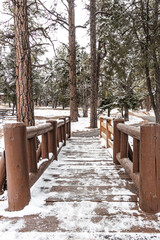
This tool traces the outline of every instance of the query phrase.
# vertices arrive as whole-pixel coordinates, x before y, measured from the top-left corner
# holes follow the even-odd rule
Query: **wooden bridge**
[[[5,229],[0,228],[2,232],[10,231],[9,226],[15,226],[19,221],[23,221],[17,231],[22,232],[29,232],[33,231],[42,232],[51,232],[57,234],[61,234],[61,239],[74,239],[85,239],[83,234],[82,238],[75,234],[87,233],[91,236],[86,239],[98,239],[94,235],[100,238],[108,233],[114,235],[118,232],[126,234],[141,233],[151,233],[155,234],[160,233],[159,214],[148,214],[141,210],[139,206],[139,193],[138,188],[120,164],[115,164],[112,157],[107,149],[102,146],[100,138],[96,136],[94,130],[93,132],[81,134],[76,133],[72,137],[68,139],[66,146],[62,148],[57,161],[53,161],[42,175],[40,179],[35,183],[31,190],[31,200],[28,206],[20,212],[13,212],[1,211],[0,224],[5,222]],[[106,141],[108,141],[109,134],[101,129],[106,135]],[[124,238],[119,235],[119,239],[136,239],[138,238]],[[3,203],[1,203],[6,199],[1,197],[0,208]],[[101,126],[106,129],[103,123],[101,119]],[[112,129],[109,127],[111,133]]]

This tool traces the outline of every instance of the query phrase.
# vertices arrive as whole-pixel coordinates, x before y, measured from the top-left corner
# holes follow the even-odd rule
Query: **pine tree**
[[[69,29],[69,74],[70,92],[70,114],[71,120],[75,122],[78,121],[78,114],[77,97],[76,78],[76,52],[75,33],[75,21],[74,4],[74,0],[68,0],[68,5]]]
[[[90,39],[91,57],[91,95],[90,106],[91,110],[90,121],[90,127],[93,128],[97,128],[97,104],[98,92],[97,85],[98,87],[97,80],[97,71],[96,52],[96,0],[90,0]]]
[[[14,31],[15,35],[16,57],[16,84],[17,106],[17,121],[22,122],[24,122],[27,126],[31,126],[35,124],[34,119],[34,109],[33,100],[32,83],[31,60],[31,52],[29,42],[28,22],[27,9],[27,0],[15,0],[13,1],[14,13]]]

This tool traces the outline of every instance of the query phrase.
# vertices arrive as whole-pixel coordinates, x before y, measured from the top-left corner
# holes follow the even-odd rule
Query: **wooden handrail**
[[[115,119],[101,116],[100,121],[100,137],[103,137],[106,141],[106,147],[113,147],[113,160],[115,164],[121,164],[126,171],[135,183],[139,190],[139,198],[140,208],[144,211],[151,213],[155,213],[160,212],[160,167],[160,152],[159,148],[160,144],[160,124],[147,124],[139,128],[124,124],[124,119]],[[129,137],[133,137],[133,145],[131,148],[129,141],[128,142]],[[113,129],[111,122],[113,119]]]
[[[112,117],[101,116],[100,119],[100,137],[105,139],[106,143],[106,147],[108,148],[109,147],[113,148],[113,126],[111,125],[111,121],[112,121],[115,119]]]
[[[131,126],[123,124],[124,123],[119,123],[117,126],[118,130],[119,130],[124,133],[138,140],[140,140],[140,129],[136,127]]]
[[[0,186],[2,189],[2,184],[4,180],[5,167],[7,170],[7,183],[9,210],[12,211],[17,211],[22,209],[29,203],[30,197],[30,188],[38,179],[44,171],[49,165],[53,160],[57,160],[58,154],[63,146],[66,145],[66,141],[71,135],[71,124],[70,117],[65,116],[52,120],[48,120],[45,124],[37,125],[39,126],[26,127],[24,123],[20,123],[8,124],[4,125],[5,155],[4,153],[0,162]],[[40,157],[47,160],[38,168],[38,164]],[[37,143],[38,136],[42,136],[42,140],[39,147]],[[61,135],[58,134],[60,131]],[[59,146],[59,141],[61,143]],[[57,150],[58,146],[60,148]]]
[[[150,213],[155,213],[160,212],[160,183],[159,179],[160,173],[160,153],[159,149],[160,141],[160,124],[147,124],[140,127],[141,129],[130,126],[124,124],[122,119],[115,119],[114,122],[114,134],[113,155],[113,159],[115,164],[121,164],[137,186],[139,190],[139,200],[140,208],[144,211]],[[131,136],[133,139],[133,162],[129,159],[128,148],[128,136]]]
[[[44,123],[46,124],[40,124],[42,125],[28,127],[26,128],[27,132],[27,139],[30,139],[36,136],[39,136],[49,132],[49,131],[53,130],[52,124],[48,123]]]
[[[58,127],[60,127],[64,125],[64,121],[62,120],[60,121],[58,121],[57,126]]]

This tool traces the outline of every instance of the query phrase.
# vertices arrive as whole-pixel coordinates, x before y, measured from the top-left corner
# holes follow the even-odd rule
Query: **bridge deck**
[[[0,231],[3,232],[14,230],[21,232],[29,232],[33,231],[44,232],[51,232],[55,234],[62,234],[60,239],[85,239],[83,238],[72,238],[72,234],[80,234],[84,233],[93,234],[99,234],[99,237],[108,233],[155,233],[160,232],[160,228],[159,215],[146,214],[141,211],[138,206],[137,190],[134,184],[121,166],[115,166],[109,152],[101,146],[99,137],[87,137],[73,137],[67,142],[67,146],[63,148],[59,156],[59,162],[53,162],[32,189],[32,199],[29,205],[24,210],[19,213],[1,213],[0,222]],[[95,238],[86,238],[90,240]]]

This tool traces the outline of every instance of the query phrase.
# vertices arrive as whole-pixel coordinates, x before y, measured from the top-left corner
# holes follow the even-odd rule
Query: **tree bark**
[[[98,87],[97,78],[97,70],[96,51],[96,0],[90,0],[90,33],[91,57],[91,102],[90,107],[91,105],[90,125],[91,128],[97,128],[97,98],[98,94],[96,93],[98,92],[97,85]]]
[[[78,121],[78,108],[77,101],[76,82],[76,56],[75,37],[75,21],[74,4],[74,0],[68,0],[68,7],[69,25],[69,74],[70,92],[70,113],[71,121],[75,122]]]
[[[14,11],[14,27],[15,35],[16,57],[16,83],[17,105],[17,121],[22,122],[24,122],[27,126],[31,126],[35,124],[34,117],[34,112],[33,95],[32,88],[31,67],[31,54],[29,42],[28,24],[27,9],[27,0],[15,0],[13,1]]]
[[[88,99],[88,93],[87,88],[86,79],[84,76],[83,83],[83,117],[88,117],[88,110],[89,106]]]
[[[151,110],[150,103],[150,96],[148,95],[146,99],[146,111],[150,112],[149,111]]]
[[[125,121],[129,121],[129,114],[128,107],[126,105],[124,108],[125,112],[124,115],[124,119]]]

